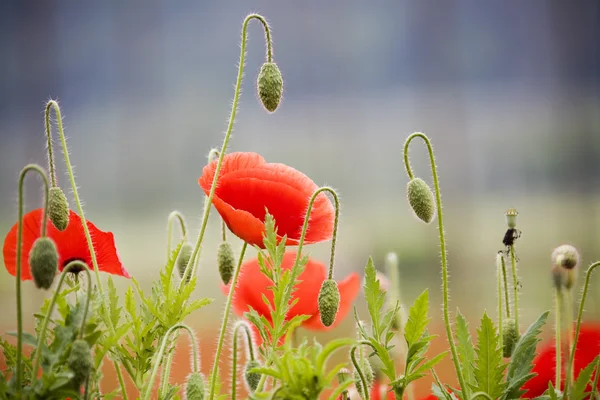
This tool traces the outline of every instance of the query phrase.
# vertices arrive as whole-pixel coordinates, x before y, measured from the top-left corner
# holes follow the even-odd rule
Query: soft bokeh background
[[[435,342],[438,350],[446,346],[441,323],[439,255],[436,225],[426,226],[414,218],[405,199],[406,178],[402,161],[403,140],[413,131],[425,131],[433,141],[440,170],[451,277],[451,310],[459,307],[475,326],[484,308],[495,316],[495,256],[505,230],[504,211],[516,206],[523,235],[518,244],[522,289],[521,306],[523,323],[529,323],[552,304],[549,270],[551,249],[566,242],[579,247],[583,266],[600,258],[600,7],[597,2],[481,2],[473,0],[436,1],[224,2],[172,2],[151,0],[127,3],[3,2],[0,6],[0,232],[7,232],[16,221],[16,186],[19,170],[28,162],[46,163],[42,108],[49,97],[60,100],[71,153],[88,218],[104,230],[113,230],[124,265],[146,288],[157,277],[165,256],[167,214],[175,208],[183,212],[196,233],[204,195],[197,183],[209,149],[221,145],[236,78],[241,22],[253,10],[265,15],[273,27],[275,59],[284,74],[285,98],[276,114],[266,114],[257,101],[254,85],[265,52],[262,29],[255,22],[250,25],[244,89],[230,151],[258,151],[269,161],[284,162],[339,190],[343,205],[335,276],[361,271],[370,254],[381,269],[386,251],[397,251],[401,262],[402,295],[406,304],[427,287],[432,297],[432,330],[443,336]],[[208,371],[224,300],[214,262],[220,222],[213,212],[201,263],[199,295],[214,298],[214,303],[189,318],[204,345],[204,371]],[[15,330],[14,278],[0,268],[1,331]],[[30,330],[33,312],[49,294],[24,284],[24,305]],[[431,182],[425,147],[416,140],[411,150],[415,173]],[[600,280],[594,277],[585,319],[600,319]],[[27,207],[41,206],[39,184],[32,179],[27,184]],[[351,316],[337,330],[316,336],[322,340],[353,331]],[[309,247],[314,257],[327,260],[328,244]],[[189,367],[183,353],[174,376],[180,381]],[[69,190],[63,162],[59,157],[59,183]],[[122,290],[131,282],[116,279]],[[356,302],[364,314],[362,294]],[[440,373],[451,380],[451,369]]]

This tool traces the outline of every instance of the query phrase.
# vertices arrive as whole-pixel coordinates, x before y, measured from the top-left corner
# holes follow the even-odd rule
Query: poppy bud
[[[556,290],[562,290],[563,287],[566,286],[567,278],[567,271],[561,267],[554,264],[551,270],[552,279],[554,286]]]
[[[553,265],[559,266],[568,270],[574,269],[578,265],[579,259],[579,254],[576,248],[570,245],[562,245],[556,248],[555,248],[552,254],[552,261]]]
[[[350,379],[350,372],[347,368],[343,368],[338,371],[337,376],[339,385],[344,383]],[[348,390],[344,390],[346,391],[343,391],[340,397],[340,400],[350,400]]]
[[[181,248],[177,259],[176,264],[178,270],[181,278],[183,278],[188,264],[190,260],[193,250],[193,246],[189,243],[184,243]],[[191,274],[189,274],[186,283],[190,283],[189,282],[191,278]]]
[[[198,372],[193,372],[187,378],[185,394],[187,400],[204,400],[206,392],[206,386],[204,378],[202,374]]]
[[[59,231],[63,231],[67,228],[69,221],[69,208],[66,196],[62,190],[58,187],[50,187],[48,194],[48,208],[47,210],[49,218],[53,224]]]
[[[235,259],[233,251],[231,245],[225,241],[220,244],[217,255],[218,267],[219,273],[224,284],[228,285],[233,275],[234,270],[235,266]]]
[[[407,185],[408,200],[410,205],[417,217],[426,223],[430,223],[433,219],[435,214],[435,206],[433,193],[428,185],[420,178],[413,178]]]
[[[370,391],[374,381],[374,373],[370,363],[366,358],[359,358],[358,362],[360,369],[364,377],[366,382],[367,388],[366,392]],[[365,396],[365,392],[363,391],[362,382],[360,375],[356,369],[354,372],[354,378],[355,384],[357,391],[363,399]]]
[[[32,277],[37,288],[49,289],[52,284],[58,269],[58,255],[55,243],[49,237],[40,237],[35,241],[29,254],[29,261]]]
[[[249,360],[245,367],[244,374],[244,380],[246,387],[249,392],[253,392],[257,389],[259,382],[261,378],[261,373],[251,372],[249,371],[253,369],[261,367],[261,364],[256,360]]]
[[[517,219],[518,213],[516,209],[514,208],[510,208],[505,212],[506,222],[507,224],[510,229],[514,229],[516,226]]]
[[[90,348],[87,342],[79,339],[73,342],[67,362],[68,366],[74,374],[72,381],[78,389],[86,380],[93,368],[93,362]]]
[[[514,318],[507,318],[504,322],[502,333],[503,339],[503,354],[505,358],[510,358],[519,339],[519,334]]]
[[[277,65],[271,62],[265,62],[262,66],[258,76],[257,82],[258,92],[261,101],[266,110],[270,112],[274,112],[280,103],[283,90],[283,82],[281,73]]]
[[[334,323],[336,315],[338,311],[340,302],[340,295],[336,280],[332,279],[328,279],[323,281],[318,298],[318,307],[322,324],[327,327],[331,326]]]

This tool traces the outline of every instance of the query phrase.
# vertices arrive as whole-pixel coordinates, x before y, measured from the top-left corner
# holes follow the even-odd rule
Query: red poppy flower
[[[375,381],[371,389],[370,394],[370,400],[395,400],[395,395],[393,391],[391,391],[391,387],[388,387],[388,385]]]
[[[360,279],[357,273],[352,273],[338,283],[340,294],[340,307],[334,324],[328,328],[321,324],[318,306],[318,296],[322,283],[327,277],[327,269],[325,265],[310,258],[298,280],[302,281],[296,286],[291,301],[298,297],[298,301],[289,311],[286,317],[290,319],[297,315],[310,315],[309,319],[305,321],[302,326],[311,330],[328,330],[341,322],[351,308],[352,304],[360,289]],[[263,315],[270,321],[270,311],[262,299],[263,294],[273,304],[273,293],[267,288],[274,283],[261,273],[257,257],[242,263],[240,275],[233,299],[233,306],[236,313],[240,315],[248,311],[250,306],[257,311],[259,315]],[[297,252],[289,251],[284,254],[282,269],[287,270],[293,267]],[[222,289],[225,294],[229,293],[230,285],[222,285]]]
[[[55,242],[58,253],[59,269],[61,272],[69,262],[76,260],[84,261],[89,267],[93,268],[90,254],[81,219],[77,214],[70,210],[68,227],[62,232],[55,228],[49,219],[46,228],[47,236]],[[100,231],[92,222],[86,220],[95,249],[99,270],[129,278],[130,276],[122,265],[114,243],[113,233]],[[36,239],[40,237],[43,214],[43,209],[36,209],[24,215],[23,228],[22,257],[21,280],[32,280],[29,263],[29,254]],[[11,275],[16,276],[17,256],[17,222],[5,237],[3,252],[4,262],[7,270]]]
[[[523,398],[534,398],[542,395],[547,390],[549,381],[556,387],[555,379],[556,369],[556,354],[555,343],[553,340],[549,340],[542,346],[540,351],[534,360],[534,367],[532,372],[538,374],[528,381],[521,389],[529,391],[523,395]],[[575,353],[574,367],[575,377],[577,377],[580,371],[584,368],[600,354],[600,323],[582,323],[579,337]],[[561,388],[564,388],[565,368],[563,367],[562,372],[563,372]],[[562,350],[562,355],[563,359],[566,363],[566,351]],[[600,390],[600,383],[598,387]]]
[[[265,208],[275,219],[278,237],[287,236],[286,245],[298,245],[309,201],[311,197],[318,187],[310,178],[293,168],[283,164],[268,163],[259,154],[246,152],[229,153],[224,156],[214,196],[212,202],[226,224],[233,233],[248,243],[264,248],[263,243]],[[304,243],[309,244],[328,240],[332,237],[335,211],[332,203],[325,194],[321,192],[314,202]],[[209,194],[216,170],[217,159],[204,167],[199,183],[205,193]]]

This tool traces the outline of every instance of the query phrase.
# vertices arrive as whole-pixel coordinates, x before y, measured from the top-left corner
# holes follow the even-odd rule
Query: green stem
[[[51,125],[49,109],[47,106],[45,114],[45,129],[47,140],[48,163],[52,187],[57,187],[55,168],[55,163],[54,159],[52,138],[51,131]],[[60,116],[57,112],[57,117],[60,118]]]
[[[237,382],[237,370],[238,336],[238,332],[240,328],[243,328],[245,331],[250,361],[255,359],[254,355],[253,344],[249,326],[245,321],[241,320],[236,325],[234,329],[233,340],[233,347],[232,374],[231,395],[231,399],[234,400],[236,399]]]
[[[363,372],[356,358],[356,351],[359,345],[354,345],[351,349],[350,356],[351,354],[351,360],[354,367],[358,373],[361,381],[363,391],[362,396],[365,400],[369,400],[370,396],[370,389],[367,384],[367,381]]]
[[[88,288],[86,302],[79,335],[79,339],[83,339],[83,335],[85,328],[85,324],[89,308],[91,296],[91,284],[92,280],[89,268],[83,261],[76,260],[69,263],[63,270],[60,276],[59,281],[55,290],[41,326],[40,334],[36,348],[32,371],[32,379],[37,381],[37,373],[42,352],[42,348],[45,344],[46,333],[48,324],[50,320],[57,299],[60,294],[60,290],[67,275],[71,270],[76,268],[85,271],[88,281]]]
[[[49,115],[52,108],[56,115],[58,132],[61,142],[64,158],[71,186],[86,239],[100,295],[104,306],[105,314],[104,319],[112,335],[116,332],[112,322],[112,320],[108,314],[108,309],[104,294],[104,290],[100,276],[98,264],[93,242],[89,230],[83,210],[82,203],[79,196],[77,187],[67,145],[62,122],[62,118],[60,108],[56,101],[50,100],[47,104],[45,109],[46,121],[49,121]],[[114,360],[116,373],[119,379],[124,400],[127,400],[127,395],[120,369]]]
[[[567,400],[567,394],[569,390],[570,386],[570,377],[574,362],[576,347],[578,342],[582,318],[585,302],[589,288],[590,281],[591,275],[595,268],[600,267],[600,261],[597,261],[590,266],[587,271],[582,296],[580,301],[575,332],[574,341],[570,350],[570,357],[566,369],[567,374],[566,375],[564,388],[563,395],[563,400]]]
[[[190,275],[195,276],[197,265],[194,261],[199,255],[200,250],[207,225],[212,202],[216,189],[218,178],[234,124],[240,95],[244,69],[247,37],[247,28],[248,24],[252,19],[256,19],[260,21],[264,27],[267,44],[267,58],[270,63],[272,56],[272,45],[270,29],[264,17],[257,14],[250,14],[245,19],[242,26],[242,34],[238,73],[231,112],[227,129],[221,150],[220,150],[216,168],[211,188],[203,214],[200,232],[185,272],[180,284],[180,291]]]
[[[353,382],[349,378],[349,380],[344,382],[339,385],[329,397],[328,399],[331,400],[336,400],[341,399],[346,400],[346,397],[340,397],[345,393],[347,393],[347,390]]]
[[[214,360],[214,363],[211,375],[210,384],[210,391],[209,400],[214,399],[216,382],[220,358],[220,356],[222,349],[229,316],[234,293],[240,273],[242,263],[247,246],[247,242],[244,242],[240,254],[239,258],[230,288],[225,307],[217,348]]]
[[[330,256],[330,263],[328,275],[328,279],[333,279],[333,274],[335,253],[337,234],[339,218],[339,212],[340,208],[339,203],[339,199],[337,194],[334,190],[330,188],[325,187],[320,189],[316,191],[317,195],[319,191],[327,191],[331,194],[334,199],[335,213],[332,240]],[[305,223],[308,227],[308,218],[305,218]],[[315,199],[316,199],[316,195],[313,195]]]
[[[514,247],[514,244],[510,246],[511,263],[513,279],[513,287],[514,301],[513,299],[514,307],[514,313],[515,325],[518,333],[520,332],[519,325],[519,305],[518,301],[519,293],[519,284],[517,272],[516,259]]]
[[[504,283],[504,290],[505,300],[506,314],[507,318],[510,318],[511,316],[510,306],[509,295],[508,283],[506,267],[504,257],[501,253],[501,264],[502,272]]]
[[[470,400],[474,400],[478,398],[479,397],[483,397],[489,400],[494,400],[486,393],[481,391],[473,394],[470,398]]]
[[[600,400],[600,394],[598,390],[598,386],[600,375],[600,358],[598,358],[598,360],[596,364],[596,369],[595,376],[592,388],[592,393],[596,393],[596,398]]]
[[[561,390],[560,386],[562,378],[562,356],[561,333],[562,328],[561,319],[562,297],[562,291],[560,288],[556,288],[555,293],[555,332],[556,362],[555,373],[556,371],[555,380],[555,389]]]
[[[169,214],[168,218],[167,235],[168,235],[167,242],[167,259],[169,259],[171,255],[172,245],[172,241],[173,223],[174,219],[178,219],[181,231],[181,235],[184,240],[187,236],[187,230],[185,221],[183,215],[179,211],[175,210]]]
[[[165,334],[158,352],[155,363],[154,362],[150,377],[146,385],[146,389],[144,392],[143,400],[149,400],[152,390],[153,383],[158,372],[160,362],[163,358],[165,350],[169,341],[169,337],[175,330],[182,329],[186,330],[190,337],[192,343],[193,359],[193,372],[198,372],[198,347],[195,335],[191,328],[183,323],[179,323],[179,324],[172,326]]]
[[[436,197],[436,204],[438,215],[438,226],[440,243],[443,289],[443,314],[447,337],[450,347],[453,361],[461,390],[465,399],[469,398],[468,394],[470,390],[465,383],[462,369],[460,365],[450,321],[449,314],[449,300],[448,277],[446,246],[443,221],[443,216],[441,198],[436,164],[434,155],[430,140],[425,134],[418,132],[410,135],[407,139],[404,145],[404,162],[407,173],[410,179],[414,178],[409,162],[408,153],[410,142],[416,137],[422,138],[426,144],[428,150],[430,161]]]
[[[503,298],[502,267],[501,262],[498,261],[502,259],[502,255],[498,252],[497,259],[497,290],[498,312],[498,321],[499,343],[499,348],[503,349],[503,315],[504,313]]]
[[[18,214],[17,237],[17,242],[16,289],[17,311],[17,327],[16,372],[16,394],[19,398],[21,393],[22,365],[22,343],[23,325],[21,284],[22,276],[22,253],[24,206],[24,189],[23,184],[27,173],[31,171],[36,172],[41,176],[44,184],[44,208],[41,226],[41,237],[46,236],[46,227],[48,219],[47,211],[48,205],[48,180],[44,171],[40,166],[33,164],[28,164],[20,173],[18,184]]]
[[[569,353],[573,344],[573,299],[572,288],[568,288],[565,292],[565,318],[567,329],[567,348]],[[574,372],[571,368],[570,372],[571,376],[571,381],[574,381]],[[570,354],[567,354],[567,359],[570,359]]]

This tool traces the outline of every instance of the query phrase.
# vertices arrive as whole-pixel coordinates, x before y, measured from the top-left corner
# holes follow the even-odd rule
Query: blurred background
[[[426,132],[434,144],[441,182],[451,279],[451,311],[460,308],[475,328],[484,309],[495,316],[495,257],[506,229],[504,213],[511,206],[519,211],[518,227],[524,233],[517,243],[522,291],[520,303],[523,326],[551,307],[550,255],[554,247],[564,243],[574,244],[581,252],[582,268],[600,257],[600,5],[596,2],[481,2],[474,0],[433,1],[219,2],[168,1],[71,3],[48,0],[44,2],[3,2],[0,7],[0,231],[4,235],[17,220],[17,180],[20,169],[30,161],[46,165],[43,106],[50,97],[59,101],[87,217],[103,230],[113,231],[124,266],[146,288],[157,277],[165,258],[167,214],[176,208],[185,214],[193,233],[198,231],[204,195],[197,182],[211,147],[221,147],[237,72],[241,23],[248,12],[260,12],[271,22],[275,60],[284,76],[284,100],[275,114],[267,114],[256,99],[255,80],[265,55],[263,32],[258,23],[250,23],[243,94],[229,151],[256,151],[272,162],[283,162],[305,172],[318,184],[338,188],[342,203],[336,272],[337,279],[362,270],[370,254],[381,269],[386,252],[398,252],[403,300],[407,305],[423,290],[430,287],[432,331],[441,335],[435,345],[439,351],[446,346],[442,324],[438,233],[436,224],[424,225],[413,216],[405,197],[407,179],[402,160],[403,141],[414,131]],[[215,264],[220,219],[213,211],[202,256],[197,296],[213,297],[216,301],[187,319],[198,330],[204,353],[203,369],[208,371],[224,301]],[[1,332],[15,329],[14,279],[0,268]],[[416,175],[431,183],[428,155],[423,144],[414,140],[410,155]],[[25,323],[31,330],[32,314],[49,294],[24,284]],[[600,276],[595,276],[586,308],[586,320],[600,319]],[[39,181],[27,181],[27,208],[38,208],[42,202]],[[336,330],[316,335],[322,341],[354,330],[351,315]],[[61,154],[56,145],[59,183],[70,194]],[[329,243],[308,248],[314,257],[327,261]],[[187,355],[183,354],[174,378],[187,372]],[[362,293],[355,304],[366,317]],[[131,281],[116,279],[123,292]],[[439,374],[452,380],[453,373],[449,368]],[[428,383],[417,390],[427,393]]]

